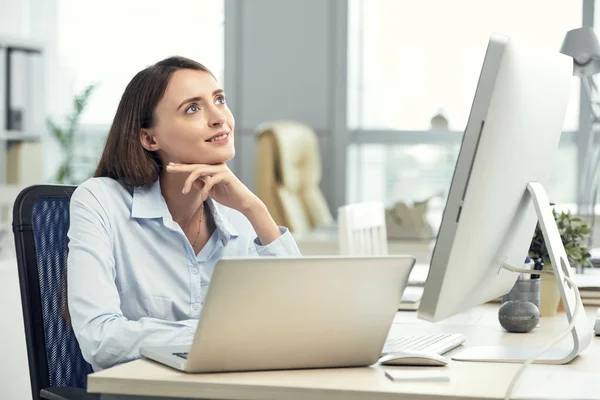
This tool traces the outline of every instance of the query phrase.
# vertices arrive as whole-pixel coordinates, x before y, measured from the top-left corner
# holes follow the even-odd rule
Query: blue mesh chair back
[[[92,372],[92,368],[82,357],[78,343],[71,328],[66,295],[66,270],[68,249],[69,209],[70,199],[75,187],[56,185],[35,185],[22,191],[15,202],[13,217],[13,227],[19,272],[21,294],[33,398],[40,399],[40,390],[48,388],[85,388],[88,374]]]

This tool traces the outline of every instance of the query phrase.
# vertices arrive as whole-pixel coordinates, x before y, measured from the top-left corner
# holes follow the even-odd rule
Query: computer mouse
[[[403,351],[399,352],[395,352],[387,354],[379,359],[379,363],[383,365],[398,366],[445,366],[448,362],[446,358],[435,353],[418,351]]]

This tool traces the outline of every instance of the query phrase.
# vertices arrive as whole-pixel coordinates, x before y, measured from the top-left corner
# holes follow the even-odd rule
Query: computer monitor
[[[489,41],[451,185],[418,314],[423,320],[438,321],[509,293],[519,275],[503,266],[523,267],[538,219],[543,229],[552,239],[552,259],[569,320],[578,305],[577,321],[573,336],[576,343],[573,349],[556,349],[541,357],[539,362],[558,363],[568,362],[590,343],[591,335],[581,301],[577,304],[574,291],[564,284],[564,276],[569,274],[568,263],[543,185],[547,185],[557,153],[568,101],[572,76],[572,59],[559,53],[531,47],[505,36],[493,34]],[[522,361],[530,358],[535,349],[482,348],[465,353],[467,359],[493,361]]]

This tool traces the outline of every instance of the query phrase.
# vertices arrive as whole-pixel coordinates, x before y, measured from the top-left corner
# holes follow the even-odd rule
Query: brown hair
[[[150,186],[158,179],[163,167],[161,159],[157,153],[146,150],[140,142],[140,133],[142,128],[151,128],[155,122],[155,108],[164,94],[172,74],[177,70],[186,69],[204,71],[212,74],[205,66],[195,61],[182,57],[169,57],[137,73],[125,89],[119,104],[105,144],[104,150],[94,175],[96,177],[109,177],[117,180],[127,187]]]

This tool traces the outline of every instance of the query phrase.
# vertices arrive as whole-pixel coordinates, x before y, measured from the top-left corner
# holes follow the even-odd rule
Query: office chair
[[[100,396],[86,393],[87,375],[92,372],[92,367],[83,358],[77,341],[70,325],[66,295],[66,266],[68,250],[69,207],[70,199],[75,187],[55,185],[36,185],[27,188],[20,192],[15,202],[13,212],[13,229],[17,258],[30,377],[33,399],[62,400],[100,400]]]
[[[338,229],[340,245],[340,251],[341,255],[362,256],[387,255],[388,249],[385,214],[385,209],[383,203],[379,202],[366,202],[346,205],[338,208]]]
[[[288,227],[292,233],[299,235],[308,233],[318,228],[332,223],[333,219],[320,186],[322,169],[320,152],[317,137],[313,129],[306,125],[295,121],[280,120],[265,122],[256,128],[257,146],[256,167],[255,172],[256,194],[265,204],[277,224]]]

